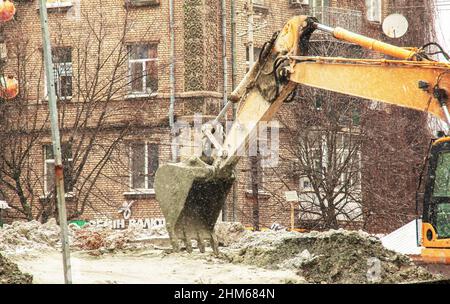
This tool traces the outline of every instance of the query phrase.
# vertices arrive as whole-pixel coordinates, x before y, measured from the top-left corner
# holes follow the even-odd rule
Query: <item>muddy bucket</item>
[[[234,179],[233,174],[218,174],[213,166],[208,165],[198,158],[194,157],[184,162],[164,164],[156,172],[154,185],[156,194],[156,198],[159,203],[166,222],[166,227],[170,237],[172,245],[174,251],[179,251],[179,240],[183,241],[188,252],[192,252],[191,240],[196,239],[198,248],[203,253],[205,249],[204,240],[208,239],[214,252],[218,254],[218,248],[217,239],[214,233],[214,226],[223,207],[228,193],[233,183]]]

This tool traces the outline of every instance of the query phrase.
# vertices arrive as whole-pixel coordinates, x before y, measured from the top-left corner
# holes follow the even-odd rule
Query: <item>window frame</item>
[[[382,19],[382,1],[380,0],[367,0],[365,1],[366,11],[366,17],[369,22],[380,23],[381,23]]]
[[[319,7],[329,7],[330,5],[329,1],[328,0],[309,0],[309,6],[314,8]],[[320,5],[316,5],[318,4],[317,2],[319,1],[320,3]]]
[[[52,48],[52,63],[53,67],[52,68],[53,73],[55,82],[55,92],[58,99],[65,101],[73,99],[73,72],[72,51],[72,47],[68,46],[63,46],[59,47]],[[58,49],[68,49],[70,52],[70,62],[55,62],[55,57]],[[71,90],[70,95],[64,96],[61,94],[62,90],[61,81],[61,77],[71,77]],[[45,96],[44,100],[48,100],[48,88],[46,74],[44,71],[44,88]],[[64,74],[63,76],[61,70],[63,65]],[[67,75],[69,71],[70,75]]]
[[[134,7],[144,7],[159,6],[160,4],[160,0],[125,0],[125,6]]]
[[[65,8],[69,9],[69,8],[73,7],[74,1],[72,0],[57,0],[53,2],[50,2],[46,1],[46,8],[50,10],[65,9]],[[39,4],[38,2],[37,7],[39,10]]]
[[[253,188],[253,181],[254,183],[252,171],[253,169],[253,165],[256,164],[258,172],[258,180],[259,178],[258,185],[258,192],[264,192],[261,188],[265,182],[265,178],[264,169],[261,165],[261,159],[257,160],[259,161],[253,162],[255,161],[253,160],[259,156],[249,156],[248,159],[249,164],[248,175],[248,181],[247,190],[251,192],[253,191],[252,186]],[[261,156],[258,157],[261,158]]]
[[[52,144],[45,144],[43,145],[44,167],[44,192],[45,196],[49,196],[53,189],[49,190],[48,187],[48,164],[53,164],[53,168],[55,165],[55,161],[54,154],[52,158],[47,159],[47,149],[51,149],[51,153],[53,154],[53,146]],[[71,163],[73,166],[73,156],[71,152],[72,157],[69,158],[65,160],[63,158],[63,163]],[[74,186],[72,183],[70,191],[66,191],[66,195],[72,195],[74,191]],[[61,149],[67,145],[65,144],[61,144]]]
[[[245,60],[246,71],[247,73],[250,69],[250,61],[249,63],[250,56],[249,58],[250,52],[249,47],[250,46],[246,45],[246,62]],[[254,65],[258,61],[260,53],[262,50],[262,48],[254,46],[253,45],[254,55]]]
[[[252,4],[257,5],[264,6],[266,5],[265,0],[252,0]]]
[[[160,153],[160,147],[159,143],[144,141],[136,142],[130,142],[129,147],[129,188],[132,193],[148,193],[153,194],[155,193],[154,188],[154,179],[153,182],[152,187],[150,187],[149,180],[149,159],[151,156],[149,153],[150,149],[149,149],[151,145],[156,146],[157,150],[157,154],[158,164],[157,168],[159,167]],[[133,157],[134,153],[133,148],[134,145],[144,145],[144,173],[145,171],[144,178],[144,188],[135,188],[133,184],[133,179],[134,175],[133,168]]]
[[[320,146],[310,148],[310,155],[319,155],[318,153],[322,154],[321,160],[315,158],[311,161],[314,162],[314,167],[318,167],[323,168],[326,166],[326,161],[328,158],[328,151],[326,143],[325,134],[320,137]],[[357,166],[358,171],[357,176],[350,177],[351,186],[355,188],[355,190],[361,190],[362,167],[361,160],[361,151],[357,151],[353,156],[357,159],[350,160],[352,166]],[[350,152],[345,142],[350,134],[343,132],[337,134],[341,140],[341,145],[336,147],[339,159],[340,166],[342,165],[348,156]],[[299,178],[299,188],[300,192],[310,192],[314,190],[311,182],[306,175],[302,174]],[[342,185],[347,180],[347,176],[348,172],[344,171],[339,177],[339,183]],[[308,187],[304,187],[304,182],[307,182],[311,185]],[[352,163],[356,160],[357,164]]]
[[[351,187],[353,187],[357,190],[361,190],[361,177],[362,179],[361,172],[362,167],[361,160],[361,151],[357,151],[352,155],[352,159],[349,160],[351,166],[357,166],[356,170],[358,175],[350,177],[350,181]],[[341,146],[338,146],[340,159],[340,164],[344,163],[346,158],[349,157],[350,151],[346,142],[349,138],[350,134],[346,133],[339,133],[338,135],[341,139]],[[350,172],[344,171],[341,175],[339,179],[341,186],[347,179],[347,174]]]
[[[158,49],[159,43],[155,42],[140,42],[136,43],[131,43],[127,44],[128,58],[128,84],[129,90],[128,97],[150,96],[154,96],[158,94],[159,86],[159,58]],[[150,51],[150,48],[155,47],[156,51],[156,58],[136,59],[131,59],[131,48],[134,46],[144,46],[144,45],[148,46]],[[155,91],[149,92],[149,88],[147,86],[147,71],[146,73],[147,66],[147,62],[156,62],[157,70],[157,87]],[[133,87],[132,70],[131,68],[133,63],[142,63],[142,71],[143,75],[142,80],[142,91],[133,91]]]

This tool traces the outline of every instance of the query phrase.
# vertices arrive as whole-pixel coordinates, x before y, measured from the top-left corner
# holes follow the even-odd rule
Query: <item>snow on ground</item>
[[[161,244],[161,238],[167,237],[165,229],[145,230],[134,228],[117,231],[92,227],[81,228],[71,227],[70,231],[73,281],[77,283],[267,283],[368,283],[376,282],[392,283],[428,281],[436,278],[422,268],[416,266],[407,256],[386,249],[378,238],[361,231],[331,230],[322,232],[314,231],[306,233],[279,231],[249,232],[240,223],[217,223],[216,231],[222,254],[216,258],[209,247],[205,254],[200,253],[194,242],[194,253],[169,253],[169,244]],[[62,258],[60,251],[59,228],[54,220],[48,223],[28,222],[14,223],[0,230],[0,252],[13,263],[17,263],[21,271],[32,274],[34,283],[63,283]],[[12,266],[12,275],[17,272]],[[409,230],[405,228],[399,232]]]
[[[105,254],[100,257],[94,257],[82,252],[76,252],[72,254],[72,268],[73,282],[86,284],[93,283],[125,283],[136,284],[145,283],[149,284],[156,283],[169,283],[176,284],[199,283],[224,284],[229,283],[262,284],[295,282],[300,283],[305,282],[291,270],[269,270],[253,266],[232,264],[220,261],[212,257],[212,252],[208,250],[205,254],[195,253],[190,255],[186,253],[162,255],[160,251],[150,251],[137,254]],[[19,265],[20,269],[33,275],[35,283],[64,283],[63,276],[61,253],[55,251],[41,256],[10,258]]]

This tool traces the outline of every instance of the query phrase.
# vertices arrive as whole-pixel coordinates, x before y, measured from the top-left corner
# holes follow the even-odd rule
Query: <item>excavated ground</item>
[[[398,254],[383,247],[379,239],[364,232],[337,230],[332,230],[325,232],[316,232],[304,233],[273,231],[249,233],[243,232],[243,236],[235,243],[230,246],[230,251],[225,254],[226,258],[231,262],[249,264],[269,269],[294,269],[298,275],[305,278],[307,282],[314,283],[398,283],[430,281],[440,279],[423,268],[416,266],[408,256]]]
[[[384,248],[378,238],[363,232],[340,230],[304,233],[279,231],[252,232],[245,230],[240,223],[217,223],[216,230],[222,253],[219,257],[214,257],[209,247],[206,254],[200,254],[196,248],[194,254],[180,253],[168,253],[167,233],[163,227],[157,227],[149,230],[136,227],[118,231],[103,228],[70,226],[70,238],[73,262],[74,283],[168,283],[172,282],[181,283],[402,283],[435,281],[443,278],[432,274],[425,269],[414,265],[408,256],[398,254]],[[11,262],[17,263],[22,270],[33,274],[35,283],[62,283],[62,267],[60,257],[59,228],[53,220],[43,225],[37,222],[17,222],[0,229],[0,252],[11,261],[8,261],[3,257],[0,264],[0,282],[5,283],[20,282],[31,283],[31,276],[25,275]],[[8,273],[7,277],[2,277],[2,273]]]
[[[29,274],[21,272],[16,264],[12,262],[1,254],[0,255],[0,284],[31,284],[34,278]]]

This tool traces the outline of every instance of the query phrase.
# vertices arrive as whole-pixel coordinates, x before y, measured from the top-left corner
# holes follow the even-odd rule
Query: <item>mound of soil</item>
[[[214,230],[218,240],[220,246],[229,246],[239,241],[243,237],[247,234],[251,234],[251,232],[246,230],[242,224],[238,222],[217,222]]]
[[[15,255],[35,251],[40,252],[54,249],[60,247],[60,229],[55,219],[50,219],[47,223],[43,224],[37,221],[31,221],[27,222],[23,221],[18,221],[14,222],[10,225],[4,225],[2,229],[0,229],[0,252],[7,254]]]
[[[30,274],[22,273],[16,264],[10,261],[5,257],[0,254],[0,284],[31,284],[33,279],[33,278]]]
[[[116,250],[134,249],[138,249],[146,245],[139,241],[155,238],[160,238],[169,237],[164,226],[158,226],[147,229],[137,226],[131,226],[126,229],[116,230],[104,227],[95,227],[88,224],[81,228],[74,224],[69,224],[68,231],[70,245],[72,250],[99,250],[109,252]],[[54,218],[43,224],[37,221],[16,221],[9,225],[4,225],[0,230],[0,251],[7,256],[25,255],[61,249],[60,232],[60,228],[57,224]]]
[[[271,269],[295,269],[297,273],[311,283],[396,283],[430,281],[438,278],[423,268],[415,265],[408,256],[398,254],[383,247],[379,239],[362,232],[339,230],[331,230],[326,232],[297,233],[293,232],[261,232],[246,236],[230,247],[238,250],[225,254],[231,261],[250,264]]]

